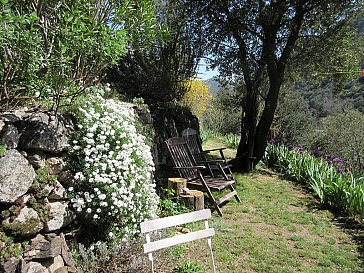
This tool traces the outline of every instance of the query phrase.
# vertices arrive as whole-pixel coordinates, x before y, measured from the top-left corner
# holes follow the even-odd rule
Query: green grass
[[[235,176],[237,182],[236,189],[242,201],[238,203],[234,200],[222,208],[225,217],[219,217],[215,211],[208,225],[214,228],[216,233],[213,239],[213,250],[218,273],[269,272],[304,272],[308,273],[357,272],[363,272],[363,248],[359,242],[364,236],[363,230],[358,226],[350,226],[330,212],[322,209],[316,199],[304,189],[287,180],[282,180],[276,173],[263,169],[258,169],[254,173],[245,175],[240,174]],[[197,261],[203,272],[211,272],[210,255],[206,239],[162,250],[154,254],[156,272],[163,273],[171,273],[177,268],[182,268],[190,261]],[[203,223],[194,223],[186,226],[191,232],[203,227]],[[149,263],[145,262],[145,268],[136,272],[148,272]],[[141,245],[139,255],[146,260],[148,255],[143,255]],[[178,234],[172,227],[170,232]],[[134,261],[132,256],[128,261]]]
[[[334,220],[334,215],[325,210],[320,210],[316,200],[302,190],[286,180],[282,180],[275,174],[266,170],[261,170],[249,175],[236,175],[237,188],[242,204],[234,201],[223,207],[224,217],[219,217],[215,212],[210,225],[215,228],[216,234],[213,239],[215,259],[219,272],[322,272],[363,272],[358,247],[353,241],[353,237],[338,226]],[[207,245],[200,243],[193,243],[187,254],[187,258],[197,257],[205,263],[207,268],[209,264],[209,255]]]
[[[249,272],[328,272],[363,272],[361,246],[355,243],[354,238],[361,238],[364,234],[362,229],[353,230],[338,223],[332,213],[321,208],[317,200],[308,192],[292,182],[282,179],[276,174],[270,170],[260,169],[251,174],[244,175],[240,174],[234,176],[237,182],[236,189],[242,201],[238,204],[235,200],[223,207],[224,217],[219,217],[215,211],[209,225],[215,228],[216,234],[213,239],[213,245],[216,264],[218,272],[230,273]],[[210,258],[207,243],[201,241],[192,243],[185,255],[184,260],[195,259],[202,261],[206,268],[210,268]],[[208,140],[204,145],[204,149],[224,147],[223,138]],[[225,149],[225,156],[232,159],[235,155],[235,150]]]
[[[227,147],[226,143],[224,141],[224,137],[222,136],[220,136],[213,139],[208,139],[203,145],[203,149],[207,149],[205,150],[216,148],[220,148]],[[227,149],[223,150],[225,156],[227,160],[234,158],[236,153],[236,150],[229,148],[225,148]],[[214,152],[212,152],[211,155],[215,157],[220,157],[218,151]]]
[[[362,246],[364,235],[363,229],[358,225],[350,225],[350,220],[339,218],[329,211],[323,209],[311,193],[291,181],[284,180],[275,173],[266,169],[259,168],[255,172],[248,174],[235,174],[236,189],[242,201],[238,203],[234,200],[222,208],[225,217],[219,217],[215,211],[209,223],[215,230],[216,234],[213,238],[213,250],[218,273],[269,272],[292,272],[321,273],[363,272],[364,250]],[[156,272],[163,273],[170,273],[176,268],[181,267],[189,261],[198,261],[204,272],[211,272],[210,255],[206,240],[200,240],[185,245],[173,247],[155,255]],[[222,139],[208,140],[204,145],[205,149],[221,147],[225,146]],[[187,225],[191,231],[200,228],[203,223]],[[227,149],[226,157],[234,157],[235,150]]]

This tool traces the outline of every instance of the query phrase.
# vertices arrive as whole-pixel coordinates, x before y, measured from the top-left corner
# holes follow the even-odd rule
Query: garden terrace
[[[234,273],[249,272],[361,272],[363,261],[363,250],[362,246],[364,233],[362,227],[356,223],[322,208],[316,199],[302,186],[283,179],[278,174],[266,169],[260,169],[250,175],[236,175],[238,193],[243,201],[242,203],[232,202],[224,207],[224,217],[220,217],[214,212],[210,225],[215,229],[216,234],[213,239],[213,248],[218,272]],[[197,263],[204,269],[200,272],[208,272],[211,266],[208,247],[205,241],[191,243],[171,248],[167,251],[159,252],[155,266],[157,272],[168,273],[188,260]],[[116,255],[109,264],[108,272],[119,272],[124,268],[131,270],[122,272],[141,272],[148,269],[147,255],[142,254],[142,241],[138,245],[134,245],[134,250],[127,254]],[[139,261],[140,268],[135,267]],[[129,265],[134,263],[134,269]],[[130,260],[129,253],[133,255]]]

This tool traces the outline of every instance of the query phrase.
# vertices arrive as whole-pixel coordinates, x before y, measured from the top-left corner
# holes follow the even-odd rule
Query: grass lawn
[[[210,149],[217,148],[221,148],[226,147],[226,144],[224,142],[224,137],[221,136],[213,139],[209,139],[204,143],[203,144],[203,148],[207,150]],[[224,154],[227,159],[231,159],[235,157],[236,151],[236,150],[228,148],[227,147],[224,151],[223,149]],[[219,151],[216,151],[211,153],[214,157],[215,156],[219,157]]]
[[[242,203],[232,202],[223,208],[224,217],[219,217],[215,211],[210,225],[215,228],[216,234],[213,240],[215,258],[218,272],[325,272],[363,272],[359,241],[363,232],[359,229],[348,229],[337,221],[334,215],[328,211],[320,209],[317,201],[302,189],[288,181],[280,179],[275,173],[263,169],[249,175],[236,175],[237,187]],[[210,264],[207,245],[201,242],[191,244],[183,259],[196,259],[203,262],[207,273]]]
[[[237,190],[242,202],[238,203],[234,200],[222,208],[225,217],[219,217],[215,211],[209,225],[215,229],[216,234],[213,238],[213,246],[217,270],[219,273],[260,272],[305,272],[309,273],[324,272],[364,272],[363,266],[364,256],[363,239],[364,233],[361,227],[322,208],[309,191],[301,186],[281,178],[278,174],[263,168],[258,169],[252,173],[235,175]],[[187,261],[197,261],[203,268],[202,272],[211,272],[209,249],[206,240],[201,240],[184,245],[177,246],[156,254],[156,272],[173,272],[173,268]],[[205,143],[205,149],[224,146],[221,138]],[[234,157],[235,150],[226,149],[227,157]],[[135,272],[145,272],[143,269]],[[182,271],[191,273],[196,271]]]

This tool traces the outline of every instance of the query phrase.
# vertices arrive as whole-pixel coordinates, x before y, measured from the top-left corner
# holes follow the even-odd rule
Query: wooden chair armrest
[[[205,154],[208,152],[200,151],[202,152],[192,153],[194,155],[198,155]]]
[[[174,167],[174,169],[197,169],[197,170],[201,169],[205,169],[207,167],[203,166],[189,166],[187,167]]]
[[[215,159],[217,160],[198,161],[196,162],[199,164],[206,164],[215,163],[213,164],[225,163],[225,160],[220,159],[222,160]]]
[[[217,148],[205,150],[201,151],[204,153],[208,153],[214,151],[221,151],[226,149],[226,147],[221,147],[223,148]]]

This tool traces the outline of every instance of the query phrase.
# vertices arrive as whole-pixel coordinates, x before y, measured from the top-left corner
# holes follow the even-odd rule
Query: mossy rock
[[[18,216],[12,221],[8,218],[3,221],[2,224],[3,227],[8,233],[17,238],[29,238],[33,236],[43,229],[43,224],[40,219],[36,211],[33,208],[23,207]]]
[[[20,243],[14,243],[12,238],[8,236],[3,232],[0,232],[0,262],[3,263],[10,260],[11,259],[17,259],[22,256],[23,250]]]

